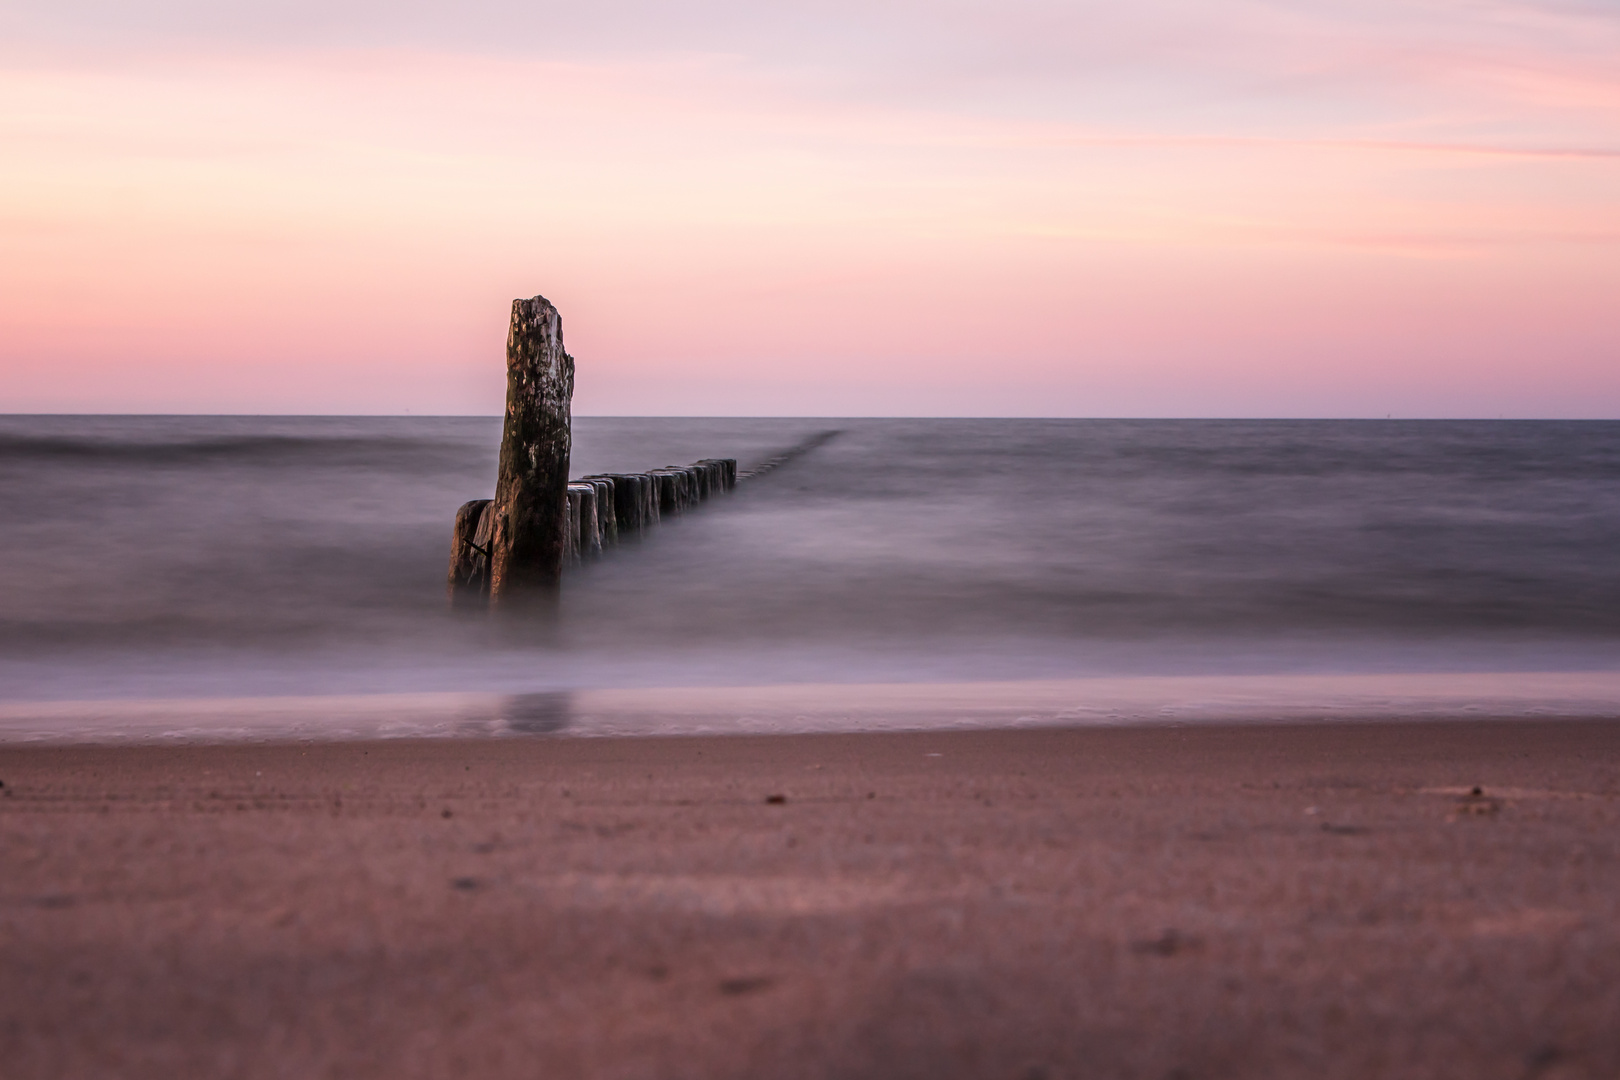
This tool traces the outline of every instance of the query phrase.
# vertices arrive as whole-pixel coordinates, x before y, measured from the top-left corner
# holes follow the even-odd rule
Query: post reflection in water
[[[502,700],[495,708],[495,729],[525,735],[546,735],[559,733],[570,727],[573,695],[570,691],[554,691],[513,695]]]

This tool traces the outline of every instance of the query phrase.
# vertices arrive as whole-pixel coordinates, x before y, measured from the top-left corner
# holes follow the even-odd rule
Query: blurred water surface
[[[579,418],[573,472],[636,470],[713,456],[736,456],[744,467],[823,429],[841,433],[813,452],[569,573],[555,613],[516,621],[452,614],[444,602],[445,561],[455,506],[492,492],[500,421],[478,418],[0,417],[0,701],[426,693],[542,694],[592,688],[882,682],[892,684],[1101,677],[1409,672],[1611,671],[1620,667],[1620,423],[1448,422],[714,419]]]

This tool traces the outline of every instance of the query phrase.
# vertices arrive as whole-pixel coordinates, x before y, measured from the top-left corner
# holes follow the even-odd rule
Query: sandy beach
[[[429,740],[294,744],[0,747],[0,1075],[31,1077],[1081,1077],[1617,1077],[1620,1059],[1620,722],[1589,719],[1115,728],[706,738]]]

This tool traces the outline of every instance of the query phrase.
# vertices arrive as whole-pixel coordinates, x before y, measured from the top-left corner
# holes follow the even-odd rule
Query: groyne
[[[579,477],[566,485],[562,508],[564,527],[562,563],[565,567],[587,562],[624,541],[634,540],[666,519],[682,515],[712,497],[733,491],[742,482],[760,477],[821,446],[841,433],[837,430],[825,430],[765,458],[746,471],[739,471],[736,458],[709,458],[683,466],[669,466],[636,473],[602,473]],[[449,573],[449,592],[453,604],[486,603],[489,593],[489,552],[493,528],[494,500],[477,498],[462,505],[456,513]]]
[[[564,349],[560,313],[542,296],[513,301],[507,348],[508,390],[495,498],[467,501],[455,514],[447,586],[450,602],[456,606],[483,605],[556,591],[564,568],[598,556],[608,549],[737,486],[740,479],[760,476],[825,443],[839,432],[822,431],[740,473],[735,458],[712,458],[635,473],[592,474],[568,481],[574,360]]]
[[[608,549],[657,525],[662,520],[681,515],[711,497],[734,489],[739,479],[736,459],[704,459],[685,466],[669,466],[638,473],[595,474],[570,481],[564,489],[563,508],[562,566],[575,565],[598,556]],[[490,542],[494,529],[495,500],[483,499],[468,501],[456,513],[448,583],[451,601],[458,604],[485,598],[490,592]]]

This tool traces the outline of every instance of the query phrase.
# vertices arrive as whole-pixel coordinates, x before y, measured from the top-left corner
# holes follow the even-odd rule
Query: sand
[[[535,738],[288,745],[0,748],[0,1077],[1000,1077],[1393,1077],[1620,1077],[1620,722],[1542,720],[648,739]]]

